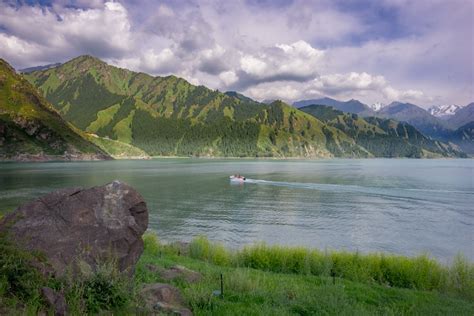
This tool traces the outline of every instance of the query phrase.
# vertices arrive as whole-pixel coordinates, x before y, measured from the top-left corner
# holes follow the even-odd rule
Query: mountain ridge
[[[112,66],[91,56],[80,56],[55,68],[30,73],[25,76],[43,92],[65,119],[84,131],[136,146],[150,155],[191,156],[304,157],[308,158],[329,157],[370,157],[374,155],[341,130],[324,123],[317,118],[301,111],[281,101],[275,101],[269,104],[260,103],[235,92],[224,93],[201,86],[195,86],[183,79],[174,76],[156,77]],[[447,150],[438,154],[450,156],[451,152]],[[351,102],[357,105],[361,102]]]

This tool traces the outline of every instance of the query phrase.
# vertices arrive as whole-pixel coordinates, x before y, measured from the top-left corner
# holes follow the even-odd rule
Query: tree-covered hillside
[[[0,59],[0,159],[25,160],[64,159],[68,160],[81,159],[105,159],[110,157],[98,147],[88,141],[82,136],[82,132],[76,130],[65,121],[61,117],[54,109],[36,90],[31,84],[20,75],[16,74],[13,68],[4,60]]]
[[[329,157],[339,155],[352,157],[371,156],[368,152],[339,130],[327,126],[318,120],[281,102],[275,102],[270,105],[261,104],[249,99],[242,99],[209,89],[203,86],[194,86],[183,79],[172,76],[166,77],[153,77],[148,75],[114,67],[90,56],[81,56],[56,68],[27,74],[29,80],[38,87],[62,115],[66,119],[82,130],[137,146],[152,155],[221,156]]]
[[[225,94],[205,87],[192,85],[185,80],[174,76],[156,77],[111,66],[91,56],[81,56],[52,69],[33,72],[25,76],[43,92],[65,119],[84,131],[133,145],[152,155],[205,156],[292,157],[362,157],[381,156],[380,152],[373,152],[362,146],[344,131],[279,101],[263,104],[234,93]],[[452,151],[440,148],[436,155],[446,156],[453,155]],[[407,156],[404,151],[395,156]]]

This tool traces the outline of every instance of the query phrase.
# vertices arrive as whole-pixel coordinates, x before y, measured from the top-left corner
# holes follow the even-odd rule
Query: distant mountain
[[[265,99],[259,102],[262,102],[260,103],[266,104],[270,104],[274,102],[275,101],[277,100],[273,99]]]
[[[370,107],[371,109],[376,112],[382,109],[385,105],[385,104],[378,102],[371,104]]]
[[[474,156],[474,121],[472,121],[459,128],[450,134],[445,137],[445,141],[448,141],[457,145],[461,148],[464,152]]]
[[[425,135],[436,138],[443,137],[446,133],[450,133],[450,129],[447,127],[448,125],[438,118],[435,117],[422,108],[410,103],[393,102],[379,110],[376,115],[379,117],[396,119],[395,120],[409,123],[415,127]]]
[[[47,70],[48,69],[60,66],[62,64],[60,63],[53,63],[55,64],[51,64],[45,65],[32,67],[21,69],[18,71],[21,73],[29,73],[35,71]]]
[[[450,127],[454,128],[455,129],[459,128],[469,123],[474,121],[474,102],[463,107],[456,111],[456,113],[450,117],[447,121]]]
[[[407,123],[399,122],[392,119],[387,119],[372,117],[363,118],[355,114],[347,113],[334,109],[333,107],[321,105],[309,105],[299,109],[313,116],[329,125],[343,131],[346,134],[354,139],[358,145],[365,148],[372,154],[377,157],[440,157],[448,155],[461,155],[456,148],[444,143],[430,139],[422,134],[415,128]]]
[[[369,116],[374,115],[374,111],[368,106],[357,100],[352,99],[348,101],[340,101],[326,97],[325,98],[317,99],[304,100],[295,102],[292,104],[296,107],[299,108],[310,105],[323,105],[330,106],[340,111],[358,114],[364,116]]]
[[[446,118],[446,119],[455,114],[458,110],[462,108],[462,106],[451,104],[453,105],[445,105],[433,106],[428,109],[428,112],[432,115],[441,119]]]
[[[335,128],[326,125],[315,118],[280,101],[275,101],[268,105],[257,102],[235,92],[222,93],[202,86],[194,86],[185,80],[174,76],[162,77],[154,77],[111,66],[91,56],[81,56],[57,67],[42,71],[33,72],[27,75],[28,79],[43,92],[65,119],[84,131],[132,145],[151,155],[207,156],[326,157],[340,156],[349,157],[365,157],[371,154],[356,144],[354,140]]]
[[[111,158],[98,147],[85,139],[84,135],[62,119],[50,103],[45,100],[29,82],[15,72],[13,68],[5,61],[0,58],[0,160],[70,160],[93,159],[106,159]]]
[[[224,93],[227,94],[225,95],[236,98],[242,101],[253,103],[257,103],[257,102],[250,98],[242,94],[235,91],[228,91]]]

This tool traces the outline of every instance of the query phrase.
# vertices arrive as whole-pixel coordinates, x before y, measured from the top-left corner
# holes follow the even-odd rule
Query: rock
[[[195,271],[189,269],[183,266],[177,265],[175,266],[174,266],[169,269],[160,272],[161,277],[166,280],[172,280],[177,278],[181,278],[185,280],[190,283],[194,283],[199,281],[202,279],[202,275],[199,273]]]
[[[59,316],[66,315],[67,311],[67,306],[64,295],[59,293],[57,293],[52,289],[48,287],[44,287],[42,288],[41,289],[41,294],[43,299],[44,299],[48,306],[54,310],[54,315]]]
[[[177,288],[168,284],[158,283],[147,285],[142,289],[140,293],[145,303],[147,309],[155,311],[161,313],[166,313],[184,316],[192,315],[192,313],[189,309],[185,307],[183,298],[182,298],[181,294]]]
[[[162,268],[157,266],[153,264],[147,264],[145,267],[151,272],[159,272],[163,269]]]
[[[22,248],[29,251],[37,251],[44,254],[52,268],[50,272],[60,277],[70,270],[74,274],[80,271],[79,267],[88,266],[92,271],[102,262],[112,260],[117,263],[118,270],[132,273],[143,250],[143,241],[141,237],[147,228],[148,222],[148,213],[146,203],[138,192],[128,185],[119,181],[115,181],[108,184],[87,189],[81,188],[69,188],[55,191],[21,206],[0,221],[0,231],[6,231],[9,237]]]
[[[191,283],[199,282],[202,278],[202,275],[198,272],[189,269],[183,266],[177,265],[171,267],[171,268],[167,269],[157,266],[153,264],[146,264],[146,268],[151,272],[159,274],[161,278],[168,281],[173,280],[179,278]]]

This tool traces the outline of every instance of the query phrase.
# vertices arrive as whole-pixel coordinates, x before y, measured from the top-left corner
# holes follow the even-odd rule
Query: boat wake
[[[444,190],[433,189],[413,188],[387,187],[370,187],[354,185],[338,184],[311,183],[289,182],[252,179],[246,178],[245,183],[261,185],[278,186],[291,188],[324,191],[328,191],[338,193],[356,193],[375,194],[392,195],[396,191],[412,192],[415,194],[416,192],[435,193],[444,193],[463,194],[474,195],[474,192],[470,191]]]

